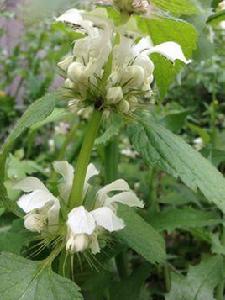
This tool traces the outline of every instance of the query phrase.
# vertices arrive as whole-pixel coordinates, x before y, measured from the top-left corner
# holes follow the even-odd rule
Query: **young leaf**
[[[196,7],[197,6],[194,6],[192,1],[188,0],[175,0],[171,1],[165,0],[152,0],[151,3],[156,6],[162,9],[170,12],[178,16],[183,15],[189,15],[196,14],[198,11]]]
[[[115,114],[114,114],[110,116],[109,122],[107,122],[108,126],[102,135],[96,139],[95,144],[98,145],[104,145],[108,142],[109,142],[111,138],[117,135],[118,135],[119,132],[123,125],[123,121],[122,121],[121,117]]]
[[[194,267],[190,267],[190,268],[186,277],[180,276],[174,273],[172,275],[172,287],[170,293],[166,296],[166,300],[213,300],[215,299],[213,295],[214,288],[218,285],[223,278],[223,260],[221,256],[214,256],[207,258],[203,259],[200,264]]]
[[[193,50],[197,48],[197,32],[195,28],[190,24],[186,22],[180,20],[166,19],[144,19],[136,16],[140,30],[151,37],[152,42],[156,45],[164,42],[171,41],[178,43],[181,47],[183,51],[186,58],[191,58]],[[176,75],[181,69],[184,64],[178,61],[174,64],[167,60],[163,57],[158,54],[153,54],[151,57],[155,65],[155,69],[154,74],[156,81],[157,86],[159,89],[161,97],[164,97],[166,93],[168,88],[174,79]]]
[[[130,127],[130,135],[131,141],[134,146],[140,153],[148,164],[151,166],[156,166],[176,178],[180,178],[188,187],[195,191],[198,189],[202,192],[208,201],[213,203],[225,213],[225,181],[221,173],[206,159],[189,145],[181,138],[175,135],[157,123],[151,116],[148,120],[139,119],[140,123]]]
[[[53,300],[79,300],[83,299],[79,288],[76,284],[69,280],[60,276],[52,271],[49,267],[44,268],[42,262],[38,262],[30,261],[14,254],[4,253],[0,255],[0,290],[1,298],[5,300],[40,300],[44,299]]]
[[[155,213],[149,216],[149,221],[153,227],[160,231],[165,230],[184,229],[200,227],[218,224],[222,222],[218,215],[212,212],[207,212],[197,209],[191,208],[185,207],[187,208],[178,208],[170,209],[163,211],[159,213]]]
[[[117,236],[121,239],[127,244],[134,250],[141,255],[148,261],[152,263],[159,262],[163,262],[166,256],[165,251],[165,244],[163,239],[159,233],[150,225],[143,220],[135,211],[130,208],[126,206],[121,205],[119,206],[118,215],[124,220],[125,226],[126,224],[125,228],[117,233]]]

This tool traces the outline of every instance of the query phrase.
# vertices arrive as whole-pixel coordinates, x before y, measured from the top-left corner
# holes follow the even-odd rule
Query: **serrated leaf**
[[[107,126],[105,131],[104,132],[100,137],[96,139],[95,144],[98,145],[104,145],[111,140],[114,136],[118,135],[119,132],[123,125],[123,121],[120,116],[119,116],[115,114],[113,115],[112,115],[108,121],[106,126]]]
[[[215,300],[213,295],[214,289],[220,282],[223,278],[223,261],[222,257],[218,256],[213,256],[208,258],[203,259],[200,264],[195,267],[191,266],[186,277],[180,276],[174,273],[172,275],[172,287],[170,293],[166,296],[166,300]]]
[[[156,166],[176,178],[180,178],[188,187],[195,191],[199,189],[210,203],[213,203],[225,213],[225,180],[222,175],[211,163],[184,141],[181,137],[177,136],[157,123],[152,117],[146,120],[141,119],[139,120],[142,124],[137,124],[130,127],[130,135],[131,141],[137,151],[139,151],[147,163],[151,166]]]
[[[132,209],[126,206],[120,205],[118,211],[118,215],[123,219],[125,224],[125,228],[117,233],[117,236],[121,239],[134,250],[141,255],[148,261],[152,263],[159,262],[163,262],[166,256],[165,251],[165,243],[162,237],[151,225],[147,223]]]
[[[186,207],[187,208],[178,208],[170,209],[163,211],[159,213],[155,213],[149,216],[149,221],[153,227],[160,231],[167,230],[171,231],[175,229],[184,229],[200,227],[215,225],[221,223],[222,221],[216,213],[210,212],[206,212],[199,209],[190,208]]]
[[[18,219],[13,222],[11,227],[8,231],[4,232],[1,232],[0,239],[0,251],[7,251],[16,254],[21,254],[21,251],[24,246],[28,246],[29,242],[33,239],[34,235],[30,232],[24,228],[23,221]]]
[[[79,300],[83,299],[79,288],[76,284],[69,280],[60,276],[52,271],[49,267],[43,268],[43,262],[38,262],[30,261],[14,254],[4,253],[0,255],[0,290],[1,298],[5,300],[42,300],[46,299],[51,300]]]
[[[152,0],[151,3],[156,6],[162,9],[172,13],[178,16],[183,15],[190,15],[198,13],[198,11],[196,7],[191,0],[174,0],[170,1],[166,0]]]
[[[151,39],[155,45],[168,41],[172,41],[177,43],[181,46],[183,51],[186,58],[191,58],[193,50],[197,48],[197,32],[195,28],[189,23],[180,20],[166,19],[144,19],[136,16],[140,30],[145,34],[149,35]],[[156,83],[159,89],[161,97],[164,97],[166,93],[168,88],[174,79],[176,75],[181,69],[185,65],[179,61],[174,64],[167,60],[163,57],[158,54],[153,54],[151,57],[155,65],[155,69],[154,74],[156,81]]]

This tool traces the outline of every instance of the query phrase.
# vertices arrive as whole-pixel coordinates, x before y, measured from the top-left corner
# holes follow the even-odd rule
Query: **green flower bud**
[[[124,100],[123,100],[118,104],[118,108],[121,113],[128,114],[130,109],[130,105],[128,101]]]

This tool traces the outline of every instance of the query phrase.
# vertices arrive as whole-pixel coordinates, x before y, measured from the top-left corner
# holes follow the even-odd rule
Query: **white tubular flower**
[[[134,13],[141,14],[147,13],[147,12],[149,8],[149,4],[147,0],[113,0],[113,4],[121,11],[130,14]]]
[[[117,210],[117,203],[121,203],[133,207],[138,207],[143,208],[144,204],[137,197],[134,192],[130,190],[128,183],[122,179],[119,179],[109,184],[97,191],[95,208],[91,211],[87,211],[84,206],[82,206],[72,209],[68,215],[67,224],[67,240],[66,247],[71,253],[82,252],[87,249],[91,249],[93,254],[100,252],[100,247],[98,241],[98,236],[104,231],[112,232],[122,230],[125,226],[123,220],[117,216],[116,212]],[[86,176],[86,184],[93,175],[98,174],[94,165],[90,165],[89,170],[89,175]],[[109,196],[112,192],[116,194]],[[84,189],[84,195],[85,193],[85,187]]]
[[[97,194],[97,205],[100,206],[104,206],[116,209],[116,203],[120,203],[126,205],[130,207],[134,207],[143,208],[144,204],[136,195],[130,188],[127,182],[122,179],[119,179],[107,185],[99,190]],[[109,194],[113,192],[120,192],[110,197]]]
[[[71,81],[77,85],[78,86],[82,84],[87,85],[88,81],[88,75],[86,67],[81,63],[77,62],[72,62],[69,66],[68,68],[67,75],[70,81]]]
[[[100,249],[96,237],[96,231],[102,228],[110,232],[121,230],[125,226],[122,219],[118,218],[110,208],[104,207],[98,208],[89,212],[82,206],[75,208],[69,213],[67,222],[68,232],[68,237],[66,247],[72,253],[76,252],[80,252],[86,250],[90,243],[90,247],[95,255]]]
[[[73,56],[68,56],[66,57],[62,60],[62,61],[58,63],[58,67],[64,71],[67,72],[67,70],[69,66],[73,61]]]
[[[112,37],[113,33],[112,24],[108,19],[89,14],[84,14],[84,12],[76,9],[71,9],[55,20],[57,21],[64,22],[77,27],[76,30],[86,32],[87,36],[76,41],[73,51],[73,61],[69,65],[65,64],[70,60],[68,59],[59,64],[65,69],[66,69],[68,78],[76,84],[76,89],[84,96],[88,88],[88,80],[92,84],[96,85],[97,79],[102,77],[104,65],[107,61],[112,48]]]
[[[24,225],[28,230],[39,232],[44,231],[42,230],[47,229],[50,231],[55,231],[58,227],[60,204],[58,199],[53,196],[45,186],[38,178],[32,177],[27,177],[21,181],[16,184],[14,188],[20,190],[27,193],[19,198],[18,202],[18,206],[25,212]]]

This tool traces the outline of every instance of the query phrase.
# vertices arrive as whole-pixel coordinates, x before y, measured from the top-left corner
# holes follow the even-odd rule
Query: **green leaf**
[[[69,115],[71,114],[68,111],[68,110],[61,108],[55,108],[52,112],[48,117],[41,121],[36,123],[37,124],[32,125],[30,129],[31,131],[36,130],[44,126],[45,125],[50,123],[59,121],[63,119]]]
[[[138,121],[142,124],[136,124],[130,127],[130,135],[131,141],[134,146],[140,153],[148,164],[151,166],[156,166],[176,178],[180,178],[188,187],[197,192],[198,187],[208,201],[216,205],[225,213],[225,181],[221,173],[206,159],[189,145],[180,137],[175,135],[160,125],[151,116],[150,118],[143,120],[143,118]]]
[[[28,246],[29,242],[33,239],[34,235],[30,232],[24,228],[23,221],[18,219],[13,222],[11,228],[9,228],[9,230],[5,232],[1,232],[0,239],[0,251],[7,251],[16,254],[21,254],[21,250],[22,250],[24,246]]]
[[[222,10],[210,16],[209,17],[207,21],[207,23],[209,23],[211,25],[216,25],[225,20],[225,9],[223,10]]]
[[[34,262],[12,254],[6,253],[0,254],[0,290],[1,298],[5,300],[42,300],[46,299],[51,300],[74,300],[83,299],[79,288],[76,284],[69,280],[60,276],[52,271],[49,267],[44,267],[42,262]]]
[[[200,227],[218,224],[222,222],[218,215],[212,212],[207,212],[197,209],[191,208],[185,207],[187,208],[183,208],[177,209],[179,208],[170,209],[163,211],[159,213],[155,213],[149,216],[149,221],[153,227],[160,231],[167,230],[171,231],[175,229],[184,229]]]
[[[102,135],[98,138],[96,139],[95,144],[98,145],[104,145],[111,140],[114,136],[118,135],[119,132],[123,125],[123,121],[121,117],[115,114],[111,115],[109,120],[108,120],[106,125],[106,129]]]
[[[166,0],[152,0],[151,3],[152,4],[162,9],[170,12],[178,16],[183,15],[189,15],[196,14],[198,11],[196,7],[194,6],[192,1],[188,0],[174,0],[170,1]]]
[[[190,267],[190,268],[186,277],[180,276],[174,273],[172,275],[172,287],[170,293],[166,296],[166,300],[213,300],[215,299],[213,295],[214,289],[220,282],[223,278],[223,261],[222,257],[218,256],[213,256],[208,258],[203,259],[200,264],[194,267]]]
[[[168,41],[173,41],[177,43],[181,46],[186,58],[191,58],[193,50],[197,48],[197,32],[195,28],[190,24],[186,22],[180,20],[166,19],[145,19],[138,17],[136,17],[140,30],[145,34],[149,35],[151,39],[155,45]],[[153,54],[151,57],[155,65],[155,69],[154,74],[156,81],[157,86],[159,89],[161,97],[164,97],[166,93],[168,88],[175,78],[176,74],[180,71],[184,64],[179,61],[173,64],[165,58],[157,54]]]
[[[125,228],[117,233],[117,236],[125,242],[129,246],[134,250],[141,255],[148,261],[152,263],[159,262],[163,262],[166,256],[165,251],[165,244],[163,239],[159,233],[149,224],[144,221],[138,214],[134,212],[134,210],[126,206],[120,205],[118,211],[118,215],[123,219],[125,224]]]

